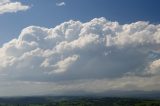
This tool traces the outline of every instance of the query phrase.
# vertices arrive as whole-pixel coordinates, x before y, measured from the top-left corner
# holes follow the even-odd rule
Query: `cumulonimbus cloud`
[[[9,0],[1,0],[0,3],[0,14],[8,13],[12,13],[15,12],[28,10],[30,7],[26,5],[21,4],[21,2],[12,2]]]
[[[18,38],[16,38],[4,44],[0,49],[0,58],[1,62],[0,67],[1,79],[9,81],[23,81],[14,84],[21,84],[25,86],[31,86],[32,90],[35,89],[40,92],[47,93],[51,93],[55,91],[59,94],[63,92],[64,95],[66,92],[74,90],[74,91],[95,92],[104,92],[108,90],[156,90],[160,88],[159,83],[160,82],[154,81],[159,79],[160,75],[160,61],[159,63],[160,55],[160,25],[155,25],[148,22],[140,21],[134,23],[121,25],[117,22],[112,22],[103,18],[95,18],[89,22],[83,23],[79,21],[72,21],[65,22],[55,27],[50,29],[41,27],[33,26],[28,27],[22,30],[22,31]],[[39,85],[40,86],[44,87],[44,89],[39,89]],[[36,83],[33,87],[32,83]],[[23,82],[30,82],[28,83],[22,83]]]

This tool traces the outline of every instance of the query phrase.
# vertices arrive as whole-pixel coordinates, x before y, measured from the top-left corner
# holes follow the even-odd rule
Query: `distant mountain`
[[[56,97],[60,96],[58,97],[64,96],[69,97],[73,96],[71,97],[120,97],[124,98],[122,97],[133,98],[145,98],[156,99],[160,99],[160,91],[137,91],[139,90],[135,91],[124,91],[113,90],[109,91],[100,93],[91,93],[93,92],[89,93],[89,92],[78,91],[79,93],[72,91],[73,92],[69,92],[65,95],[59,95]],[[45,96],[55,96],[51,94],[47,95]]]

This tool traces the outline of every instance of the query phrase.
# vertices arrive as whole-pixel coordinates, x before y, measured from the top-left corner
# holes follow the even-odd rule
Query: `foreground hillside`
[[[25,97],[21,98],[1,98],[0,101],[0,106],[160,106],[160,100],[142,99],[124,98],[100,98],[82,97]]]

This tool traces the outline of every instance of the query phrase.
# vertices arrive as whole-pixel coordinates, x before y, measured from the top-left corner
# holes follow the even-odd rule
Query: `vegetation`
[[[93,98],[73,97],[58,97],[60,98],[52,97],[42,97],[40,98],[14,98],[0,99],[0,106],[160,106],[160,100],[140,99],[126,98]]]

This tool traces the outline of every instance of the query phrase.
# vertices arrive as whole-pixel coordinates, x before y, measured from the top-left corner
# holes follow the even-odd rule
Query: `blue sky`
[[[18,0],[21,2],[26,5],[28,5],[32,7],[26,11],[22,12],[1,14],[0,17],[0,45],[18,36],[22,29],[28,26],[33,25],[39,26],[48,27],[48,28],[53,27],[59,24],[72,19],[75,20],[79,20],[83,22],[89,21],[90,20],[96,17],[105,17],[105,18],[113,21],[117,21],[121,23],[129,23],[141,20],[146,21],[148,21],[156,24],[160,22],[160,14],[159,16],[160,6],[159,8],[160,1],[158,0]],[[60,3],[61,2],[65,2],[66,6],[56,6],[56,3]]]

